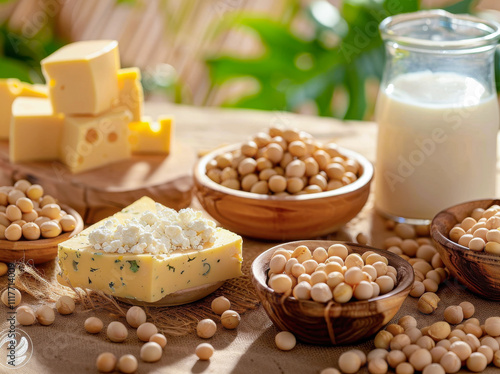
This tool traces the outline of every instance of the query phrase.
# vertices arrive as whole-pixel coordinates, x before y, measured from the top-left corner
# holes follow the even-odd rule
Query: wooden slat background
[[[218,92],[212,92],[207,69],[204,63],[205,58],[222,50],[245,54],[252,54],[258,46],[252,37],[242,38],[242,34],[228,33],[215,35],[216,26],[226,15],[244,10],[265,13],[276,19],[280,19],[289,1],[285,0],[149,0],[137,1],[133,4],[117,4],[117,0],[16,0],[0,7],[0,23],[7,19],[10,28],[23,31],[30,24],[37,25],[39,20],[43,20],[43,6],[59,10],[56,26],[59,34],[68,40],[115,39],[119,41],[122,66],[137,66],[147,73],[154,72],[161,63],[165,72],[175,71],[186,90],[185,95],[190,103],[197,105],[212,105],[222,100]]]
[[[134,4],[118,4],[116,0],[14,0],[0,6],[0,22],[7,20],[10,28],[17,30],[31,30],[48,19],[43,8],[58,12],[56,27],[60,35],[70,41],[98,39],[114,39],[119,40],[122,66],[139,66],[146,74],[157,72],[160,66],[164,73],[177,75],[184,86],[183,97],[184,103],[198,105],[217,105],[249,86],[243,84],[233,84],[221,89],[211,86],[205,61],[206,57],[225,51],[243,55],[255,54],[260,52],[258,41],[248,35],[244,35],[240,32],[215,33],[216,26],[228,15],[243,11],[262,12],[277,20],[282,20],[286,15],[286,10],[290,8],[291,0],[136,0]],[[478,9],[500,9],[500,0],[481,0]],[[448,4],[454,0],[423,0],[424,5],[435,7]],[[294,23],[294,27],[299,30],[307,30],[308,24],[299,18]],[[342,0],[329,0],[332,4],[339,6]],[[304,4],[314,0],[300,0]]]

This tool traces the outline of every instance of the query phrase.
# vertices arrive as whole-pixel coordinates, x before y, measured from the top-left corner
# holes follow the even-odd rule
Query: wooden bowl
[[[82,231],[84,226],[82,218],[75,210],[65,205],[61,204],[61,208],[69,214],[71,214],[77,221],[75,229],[71,232],[64,233],[55,238],[46,239],[42,239],[31,241],[24,239],[17,241],[0,240],[0,261],[5,262],[9,262],[20,261],[27,262],[29,261],[38,264],[50,261],[57,257],[58,249],[58,244],[64,241]]]
[[[475,208],[481,208],[486,209],[492,205],[496,204],[500,204],[500,200],[489,199],[472,201],[453,206],[438,213],[431,222],[431,236],[444,263],[452,275],[471,291],[484,297],[491,300],[500,300],[500,256],[486,253],[472,251],[465,247],[451,240],[448,235],[452,227],[471,214]]]
[[[311,250],[320,246],[326,248],[338,242],[321,240],[308,240],[287,243],[273,247],[259,255],[252,264],[252,281],[264,308],[271,320],[281,330],[291,331],[299,340],[307,343],[332,345],[353,343],[370,337],[376,333],[391,320],[398,311],[409,293],[414,280],[413,268],[409,263],[393,253],[353,243],[343,243],[350,249],[351,253],[363,253],[369,250],[382,255],[388,259],[389,265],[393,266],[398,270],[397,285],[391,292],[365,301],[352,301],[344,304],[334,303],[326,304],[313,301],[296,300],[293,296],[284,297],[273,290],[267,285],[267,277],[271,256],[278,248],[293,249],[300,245],[307,245]]]
[[[206,211],[224,227],[241,235],[262,239],[279,240],[293,240],[323,236],[337,230],[356,216],[363,207],[368,199],[373,172],[373,166],[369,161],[358,153],[341,148],[338,149],[342,154],[358,161],[361,166],[361,175],[355,182],[335,190],[310,194],[284,197],[258,194],[244,191],[230,189],[212,181],[206,174],[206,164],[220,154],[233,151],[239,148],[238,144],[218,149],[202,157],[195,166],[194,177],[196,190],[195,194]]]

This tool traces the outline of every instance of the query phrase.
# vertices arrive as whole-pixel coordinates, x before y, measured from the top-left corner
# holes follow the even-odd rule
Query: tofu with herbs
[[[215,227],[215,223],[201,217],[201,213],[190,209],[177,211],[167,208],[147,197],[144,197],[112,216],[91,226],[74,237],[59,245],[60,278],[74,287],[89,288],[114,296],[148,302],[155,302],[170,294],[175,292],[240,276],[242,259],[242,238],[227,230]]]

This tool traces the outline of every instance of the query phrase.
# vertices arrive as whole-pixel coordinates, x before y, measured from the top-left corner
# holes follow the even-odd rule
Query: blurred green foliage
[[[213,85],[217,87],[236,79],[251,77],[259,86],[258,93],[237,98],[223,104],[231,107],[295,111],[306,102],[314,102],[319,115],[359,120],[365,118],[368,106],[366,88],[368,79],[381,80],[385,56],[384,46],[378,31],[378,25],[385,17],[401,13],[411,12],[423,9],[419,0],[342,0],[342,8],[338,9],[325,0],[314,0],[305,7],[298,10],[310,20],[315,33],[307,40],[296,36],[292,30],[293,16],[281,23],[265,17],[241,14],[225,18],[219,32],[235,29],[251,31],[258,36],[265,51],[256,58],[251,58],[227,55],[215,56],[207,60]],[[342,90],[348,98],[347,108],[340,114],[333,112],[332,99],[336,90]],[[444,9],[454,13],[469,13],[473,8],[475,0],[461,0]],[[297,8],[297,0],[293,0]]]
[[[42,18],[33,17],[33,20],[26,20],[20,30],[14,30],[8,27],[7,21],[0,25],[0,78],[17,78],[23,81],[31,83],[39,83],[43,82],[40,65],[41,60],[65,44],[64,41],[57,37],[53,18],[49,15],[49,11],[45,12],[41,10]],[[5,3],[10,0],[0,0],[0,3]]]
[[[237,97],[222,104],[226,106],[272,110],[282,110],[295,111],[306,103],[314,103],[320,116],[334,116],[345,119],[364,119],[371,109],[367,91],[367,82],[381,80],[385,55],[383,43],[378,33],[378,25],[386,16],[423,9],[419,0],[343,0],[339,10],[326,0],[314,0],[303,7],[299,0],[288,0],[288,7],[281,21],[275,21],[268,17],[238,12],[224,14],[217,22],[218,35],[233,29],[245,30],[257,36],[265,51],[257,57],[220,55],[207,59],[212,85],[216,88],[236,80],[251,78],[258,88],[256,93]],[[0,25],[0,78],[14,77],[27,82],[43,82],[40,66],[41,60],[66,43],[56,33],[54,19],[47,14],[46,21],[29,29],[11,30],[6,23]],[[181,94],[182,84],[171,66],[164,64],[151,71],[143,72],[143,84],[147,92],[166,92],[171,101],[179,102],[185,99]],[[471,13],[475,6],[476,0],[460,0],[444,9],[454,13]],[[307,19],[313,33],[306,38],[292,32],[292,26],[297,17]],[[345,108],[337,110],[332,106],[333,97],[338,91],[347,97]],[[177,23],[182,22],[179,17],[167,15],[169,31],[175,35]],[[137,0],[116,0],[117,4],[128,6],[141,6]],[[497,89],[500,89],[500,64],[496,63]],[[14,0],[0,0],[1,4]]]
[[[57,34],[53,8],[43,8],[44,3],[40,2],[41,8],[24,22],[20,30],[11,29],[8,25],[8,19],[0,26],[0,78],[16,78],[29,83],[44,83],[44,78],[41,71],[40,61],[67,43],[68,41],[61,39]],[[177,79],[176,70],[164,63],[142,73],[143,78],[142,83],[147,93],[156,92],[167,95],[170,101],[177,102],[182,102],[182,84]],[[142,7],[145,1],[133,0],[115,0],[117,5]],[[16,0],[0,0],[0,4],[12,2]]]

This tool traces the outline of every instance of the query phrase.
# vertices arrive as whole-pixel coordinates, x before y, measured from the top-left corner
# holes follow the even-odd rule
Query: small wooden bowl
[[[0,240],[0,261],[5,262],[23,261],[26,262],[31,261],[35,264],[38,264],[50,261],[57,257],[58,249],[58,244],[79,233],[84,227],[83,221],[80,215],[73,209],[65,205],[61,204],[61,208],[69,214],[71,214],[77,221],[75,229],[71,232],[64,233],[55,238],[35,240],[31,241],[23,239],[16,241]]]
[[[409,293],[413,283],[414,277],[413,268],[409,263],[393,253],[353,243],[343,243],[350,249],[351,253],[363,253],[367,251],[372,251],[386,257],[390,265],[395,267],[398,271],[397,286],[389,293],[364,301],[353,301],[343,304],[335,303],[327,304],[311,301],[298,300],[291,296],[285,297],[271,289],[267,284],[267,277],[271,256],[278,248],[293,249],[300,245],[307,245],[311,250],[320,246],[326,248],[338,242],[321,240],[307,240],[287,243],[273,247],[258,256],[252,264],[252,281],[265,310],[272,321],[280,330],[290,331],[300,340],[307,343],[333,345],[353,343],[370,337],[376,333],[394,317]]]
[[[432,238],[441,257],[444,263],[452,275],[471,291],[484,297],[491,300],[500,300],[500,256],[490,254],[483,252],[475,252],[449,239],[449,232],[454,225],[460,222],[465,218],[470,215],[475,208],[481,208],[486,209],[492,205],[500,204],[500,200],[489,199],[472,201],[453,206],[438,213],[432,221],[430,230]]]
[[[355,182],[335,190],[310,194],[284,197],[258,194],[244,191],[230,189],[212,181],[206,174],[207,163],[218,155],[238,149],[240,145],[236,144],[218,149],[202,157],[195,166],[194,177],[196,190],[195,194],[206,211],[224,227],[241,235],[262,239],[279,240],[293,240],[323,236],[339,229],[357,215],[363,207],[368,199],[371,181],[373,177],[373,166],[369,161],[358,153],[341,148],[338,149],[342,154],[358,161],[361,166],[361,175]]]

